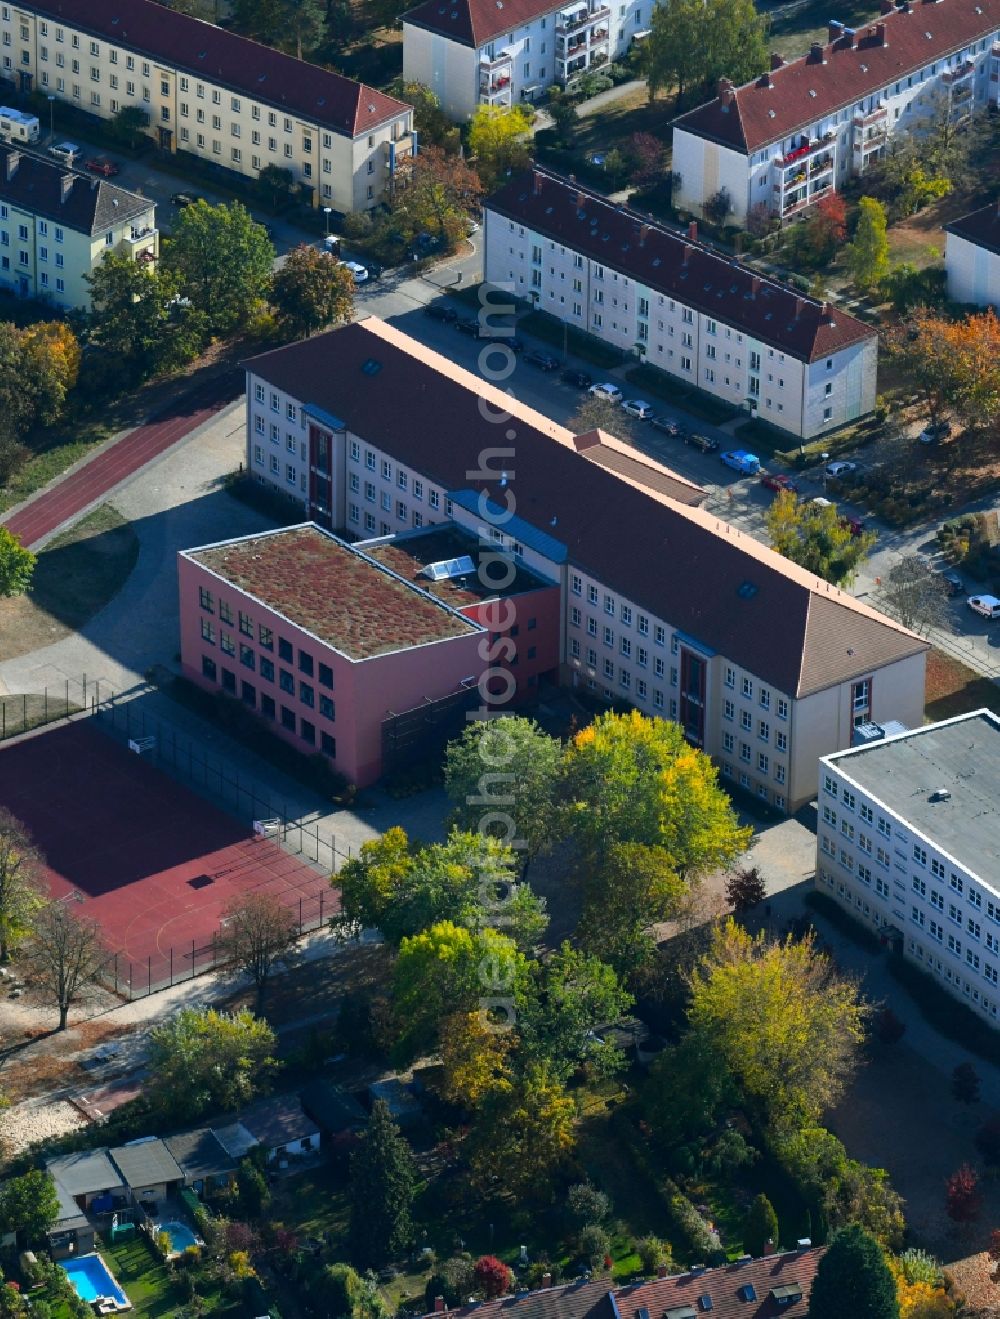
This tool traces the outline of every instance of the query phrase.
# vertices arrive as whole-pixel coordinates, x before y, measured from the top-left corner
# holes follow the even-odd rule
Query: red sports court
[[[322,893],[332,915],[335,900],[325,875],[269,838],[255,836],[250,825],[222,812],[154,767],[145,757],[129,752],[86,718],[40,731],[0,747],[0,802],[28,827],[46,862],[51,895],[77,901],[79,913],[100,922],[111,950],[118,953],[122,986],[128,986],[133,969],[137,990],[172,977],[180,980],[191,973],[191,957],[203,967],[223,910],[234,898],[252,891],[268,890],[280,898],[296,916],[315,922]]]

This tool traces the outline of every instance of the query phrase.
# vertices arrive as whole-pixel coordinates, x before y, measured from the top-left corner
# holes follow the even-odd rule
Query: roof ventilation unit
[[[929,800],[933,802],[938,802],[950,800],[951,796],[951,792],[948,788],[940,787],[931,792]]]

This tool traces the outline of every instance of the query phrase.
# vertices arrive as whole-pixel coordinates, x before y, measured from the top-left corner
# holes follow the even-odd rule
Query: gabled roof
[[[903,0],[898,6],[852,36],[845,35],[735,90],[720,89],[720,96],[676,119],[674,126],[747,154],[778,141],[836,111],[852,105],[920,69],[1000,30],[1000,0]]]
[[[225,1149],[212,1131],[208,1127],[167,1137],[163,1143],[188,1180],[227,1174],[235,1170],[236,1162]]]
[[[119,47],[137,51],[205,80],[210,80],[263,103],[279,107],[343,135],[357,137],[405,112],[411,107],[375,89],[166,7],[151,0],[30,0],[23,7],[42,15],[75,27]]]
[[[946,232],[983,248],[992,253],[1000,255],[1000,197],[996,201],[947,225]]]
[[[527,1319],[629,1319],[641,1315],[654,1319],[708,1315],[713,1319],[771,1319],[778,1315],[806,1319],[811,1286],[826,1248],[811,1248],[752,1260],[746,1259],[719,1268],[700,1269],[681,1275],[644,1281],[629,1286],[609,1289],[607,1281],[576,1283],[502,1297],[449,1311],[453,1319]]]
[[[319,1127],[304,1113],[299,1095],[286,1095],[259,1100],[240,1115],[240,1123],[264,1148],[271,1149],[305,1138],[314,1138],[320,1134]]]
[[[427,0],[403,14],[403,21],[436,32],[464,45],[478,48],[502,34],[508,33],[542,15],[572,7],[569,0],[554,5],[551,0]]]
[[[928,643],[865,604],[794,564],[712,514],[683,505],[656,490],[639,487],[577,452],[573,433],[385,323],[371,318],[255,357],[247,365],[250,371],[297,399],[313,402],[344,421],[346,429],[409,465],[446,490],[465,490],[469,473],[502,443],[489,408],[509,414],[516,437],[514,469],[510,478],[519,517],[559,541],[571,563],[656,616],[790,696],[800,696],[865,674],[890,662],[925,651]],[[501,508],[510,505],[499,478],[477,486]],[[363,368],[374,360],[381,366],[375,374]]]
[[[120,1171],[127,1185],[134,1190],[162,1183],[169,1183],[182,1180],[182,1171],[162,1140],[158,1138],[150,1138],[113,1148],[109,1152],[112,1159]]]
[[[154,202],[98,177],[70,170],[52,160],[9,145],[0,145],[0,201],[92,237],[114,227],[123,221],[146,214],[154,208]],[[63,179],[72,179],[63,196]]]
[[[533,230],[639,282],[657,292],[666,294],[802,361],[813,361],[875,336],[875,331],[846,313],[805,296],[740,264],[690,235],[683,235],[554,172],[536,166],[515,176],[485,202],[486,209]]]

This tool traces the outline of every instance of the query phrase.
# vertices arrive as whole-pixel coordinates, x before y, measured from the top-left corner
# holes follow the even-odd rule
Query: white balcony
[[[608,5],[598,5],[591,9],[581,7],[564,11],[556,18],[556,34],[573,32],[603,20],[610,20],[611,10]]]
[[[141,263],[147,263],[154,262],[159,257],[159,233],[157,229],[150,227],[134,228],[131,233],[123,236],[120,245],[121,249],[135,260]]]
[[[509,71],[512,64],[512,56],[511,52],[506,50],[501,52],[492,59],[484,58],[480,60],[479,68],[482,75],[504,70]]]

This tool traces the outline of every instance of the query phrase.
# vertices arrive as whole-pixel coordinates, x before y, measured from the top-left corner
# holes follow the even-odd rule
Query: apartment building
[[[917,723],[922,718],[926,643],[858,600],[824,582],[698,507],[704,492],[630,447],[598,433],[578,436],[389,326],[372,318],[256,357],[247,363],[247,456],[249,471],[264,485],[295,493],[306,517],[354,536],[386,536],[447,521],[559,589],[558,681],[681,723],[690,741],[714,756],[724,777],[781,810],[793,810],[814,796],[817,757],[850,745],[854,724],[875,719]],[[519,646],[531,644],[528,630],[515,615]]]
[[[895,949],[941,981],[943,987],[995,1024],[1000,1003],[1000,718],[988,709],[981,710],[882,739],[879,729],[861,729],[862,745],[821,759],[816,885],[894,945]]]
[[[808,54],[789,63],[773,54],[769,71],[739,88],[722,79],[715,99],[678,118],[673,127],[674,204],[697,214],[723,193],[731,206],[731,222],[744,226],[752,214],[790,219],[871,166],[883,156],[892,137],[924,132],[935,122],[960,126],[970,115],[1000,102],[1000,0],[882,0],[880,20],[857,30],[830,21],[827,42],[813,44]]]
[[[946,248],[945,259],[949,298],[956,302],[1000,309],[1000,199],[946,226]]]
[[[849,315],[762,276],[698,240],[696,222],[683,235],[546,169],[536,167],[509,180],[483,208],[486,281],[508,289],[554,316],[798,437],[806,440],[858,418],[875,407],[878,339],[873,330]]]
[[[154,264],[160,247],[153,202],[104,180],[72,171],[48,158],[0,143],[0,286],[19,296],[48,301],[57,308],[90,308],[90,288],[86,281],[108,251],[123,251],[142,264]]]
[[[411,107],[383,93],[148,0],[34,0],[30,3],[0,3],[0,75],[24,93],[36,91],[106,119],[126,107],[139,108],[147,117],[147,131],[162,152],[186,152],[253,179],[266,166],[285,168],[314,204],[345,212],[368,210],[383,201],[401,159],[416,150]]]
[[[458,121],[468,120],[480,105],[508,106],[536,100],[552,85],[566,86],[579,76],[625,54],[634,40],[647,32],[655,0],[574,0],[554,6],[547,0],[458,0],[446,4],[439,0],[426,0],[403,16],[404,78],[427,85],[438,97],[446,114]]]

